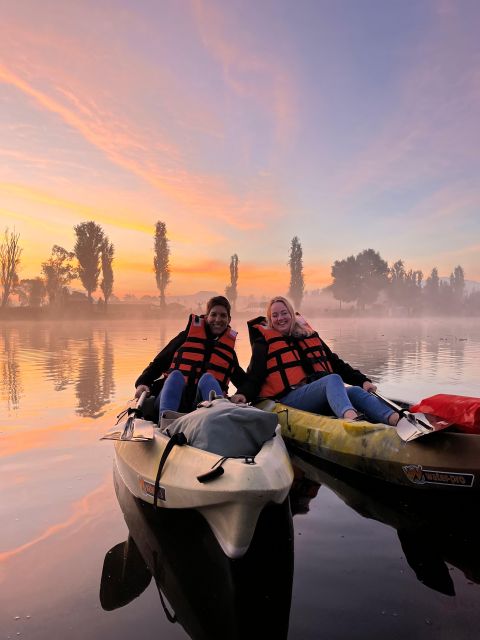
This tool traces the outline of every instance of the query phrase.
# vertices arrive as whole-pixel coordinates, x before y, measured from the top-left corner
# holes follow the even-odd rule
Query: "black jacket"
[[[247,371],[247,379],[238,389],[238,393],[245,395],[248,401],[254,401],[258,396],[260,390],[265,380],[267,373],[266,366],[268,349],[266,341],[263,337],[259,337],[253,342],[252,349],[252,356]],[[333,373],[340,375],[344,382],[356,386],[362,386],[365,381],[371,381],[365,375],[341,359],[337,354],[333,353],[322,339],[323,346],[329,362],[332,367]],[[311,376],[313,372],[305,357],[302,362],[306,377]],[[292,336],[287,336],[286,339],[300,354],[302,352],[298,347],[298,340]]]
[[[156,396],[162,386],[154,382],[164,374],[169,368],[173,360],[174,355],[178,349],[185,341],[187,337],[187,331],[183,330],[165,346],[162,350],[144,370],[137,379],[135,383],[135,387],[141,384],[148,386],[153,394]],[[236,353],[234,351],[234,367],[231,378],[232,383],[238,388],[240,384],[244,383],[246,379],[246,372],[240,367]],[[209,334],[208,328],[207,331],[207,338],[206,353],[207,359],[210,352],[213,348],[215,344],[215,338]]]

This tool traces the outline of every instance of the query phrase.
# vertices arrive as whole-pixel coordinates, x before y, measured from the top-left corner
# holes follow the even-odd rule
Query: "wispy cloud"
[[[445,9],[431,16],[430,29],[420,33],[416,47],[409,52],[404,61],[403,72],[399,77],[397,105],[378,127],[378,131],[370,140],[364,151],[352,159],[349,171],[339,177],[343,192],[355,197],[361,192],[386,192],[392,189],[405,188],[444,178],[450,174],[454,180],[459,172],[471,170],[474,165],[479,169],[478,146],[480,142],[480,132],[478,126],[478,113],[480,109],[480,56],[475,43],[466,35],[453,15]]]
[[[191,4],[204,45],[222,68],[226,84],[237,97],[244,98],[259,106],[266,116],[266,121],[272,126],[275,142],[283,146],[288,144],[297,128],[295,99],[296,87],[285,56],[274,56],[263,47],[261,41],[255,39],[254,32],[247,27],[248,19],[221,2],[217,5],[199,0],[192,0]],[[245,21],[245,29],[237,29],[238,21]]]
[[[185,150],[159,130],[151,131],[137,121],[133,122],[117,112],[111,99],[109,105],[105,107],[105,97],[91,92],[91,88],[72,78],[65,78],[63,71],[47,65],[45,61],[40,60],[27,69],[13,61],[9,67],[4,64],[0,66],[0,81],[13,87],[35,102],[44,111],[54,114],[96,149],[101,151],[108,160],[125,171],[152,186],[161,193],[165,202],[170,202],[189,216],[195,215],[220,222],[229,227],[245,230],[262,228],[264,219],[273,217],[278,210],[273,191],[267,179],[257,180],[257,191],[239,194],[223,176],[193,171],[189,168],[190,159],[185,156]],[[168,87],[164,87],[164,99],[168,100]]]

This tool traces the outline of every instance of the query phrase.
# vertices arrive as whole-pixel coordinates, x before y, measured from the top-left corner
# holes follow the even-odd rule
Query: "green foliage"
[[[105,236],[102,227],[93,221],[88,221],[75,226],[74,229],[77,239],[75,244],[74,251],[78,261],[78,275],[87,293],[89,302],[92,303],[92,293],[97,289],[100,272],[100,259],[102,247],[105,240]]]
[[[291,241],[290,258],[288,263],[290,267],[290,285],[287,295],[292,301],[295,308],[300,309],[304,291],[303,260],[303,251],[299,239],[296,235]]]
[[[169,259],[170,251],[167,237],[166,224],[158,220],[155,227],[154,252],[154,271],[155,271],[157,287],[160,294],[160,305],[161,309],[166,309],[165,298],[165,291],[167,286],[170,282],[170,276]]]

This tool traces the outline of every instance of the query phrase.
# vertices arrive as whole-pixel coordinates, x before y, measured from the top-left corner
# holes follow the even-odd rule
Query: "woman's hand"
[[[365,381],[362,386],[363,389],[368,392],[373,392],[377,390],[377,386],[371,382],[369,381]]]
[[[242,394],[237,393],[230,397],[230,401],[235,404],[237,404],[241,403],[245,404],[248,402],[247,401],[246,397]]]
[[[146,385],[141,384],[136,387],[135,396],[135,398],[139,398],[143,392],[146,392],[148,397],[149,393],[150,395],[150,390],[148,386]]]

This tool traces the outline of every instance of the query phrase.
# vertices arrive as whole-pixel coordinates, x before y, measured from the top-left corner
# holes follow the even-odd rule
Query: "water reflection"
[[[243,558],[232,561],[224,555],[205,521],[198,513],[188,510],[161,510],[157,513],[151,507],[135,499],[128,491],[119,476],[114,474],[115,490],[129,530],[128,539],[112,548],[105,557],[100,590],[100,601],[104,609],[111,610],[127,605],[144,592],[153,578],[158,590],[161,607],[161,624],[165,625],[165,618],[171,623],[179,623],[191,638],[208,640],[246,638],[287,638],[288,632],[293,573],[293,540],[291,516],[288,505],[264,510],[260,517],[251,547]]]
[[[97,418],[105,414],[104,406],[111,401],[115,394],[114,372],[114,347],[108,328],[100,329],[87,325],[46,325],[30,323],[17,327],[6,325],[1,327],[0,371],[1,375],[0,388],[7,410],[18,410],[24,391],[22,380],[31,380],[31,393],[36,392],[47,394],[52,390],[61,393],[70,387],[74,388],[77,401],[77,414],[83,417]]]
[[[2,391],[2,398],[5,402],[7,410],[14,410],[18,409],[23,389],[21,381],[19,358],[19,340],[18,331],[12,329],[4,326],[1,331],[1,338],[2,342],[1,349],[2,354],[0,387]]]
[[[460,383],[466,372],[473,364],[472,353],[469,354],[470,362],[466,363],[467,353],[471,348],[478,354],[478,332],[474,330],[472,323],[459,321],[441,322],[434,319],[427,320],[408,320],[408,324],[398,321],[360,321],[356,323],[340,323],[338,327],[326,326],[324,337],[331,347],[343,358],[377,381],[405,379],[414,377],[440,384],[444,381]]]
[[[67,336],[62,332],[49,331],[47,335],[48,339],[43,348],[46,350],[45,371],[45,377],[53,382],[55,391],[62,391],[74,383],[76,373],[78,364],[78,356],[73,338]]]
[[[374,481],[343,470],[338,470],[330,465],[319,466],[303,456],[294,456],[295,481],[291,492],[292,512],[307,514],[311,500],[315,498],[320,488],[324,485],[331,490],[346,504],[365,518],[370,518],[396,529],[399,541],[407,562],[420,582],[426,586],[445,595],[455,596],[455,586],[449,565],[458,568],[469,581],[480,585],[480,549],[478,543],[480,532],[480,525],[475,517],[476,502],[467,497],[462,501],[447,494],[435,496],[419,496],[409,491],[385,487]]]
[[[92,333],[86,338],[86,343],[79,351],[77,370],[77,380],[75,386],[76,396],[78,400],[77,413],[83,417],[98,418],[105,414],[104,408],[114,393],[114,383],[113,378],[114,366],[113,347],[106,331],[103,334],[101,354],[98,337]]]
[[[28,385],[28,393],[51,397],[51,391],[62,392],[71,391],[73,398],[68,402],[76,404],[77,415],[95,419],[104,414],[105,406],[115,396],[115,389],[132,389],[134,379],[170,338],[183,328],[183,322],[166,319],[135,326],[119,323],[43,323],[27,322],[15,325],[8,323],[0,324],[0,394],[7,410],[18,410]],[[398,321],[363,321],[318,319],[319,330],[333,350],[381,384],[385,395],[415,401],[434,393],[459,393],[472,396],[478,394],[478,360],[480,356],[480,330],[475,321],[410,320],[408,326]],[[251,351],[246,331],[241,322],[236,325],[240,331],[238,343],[239,360],[244,367],[249,363]]]

